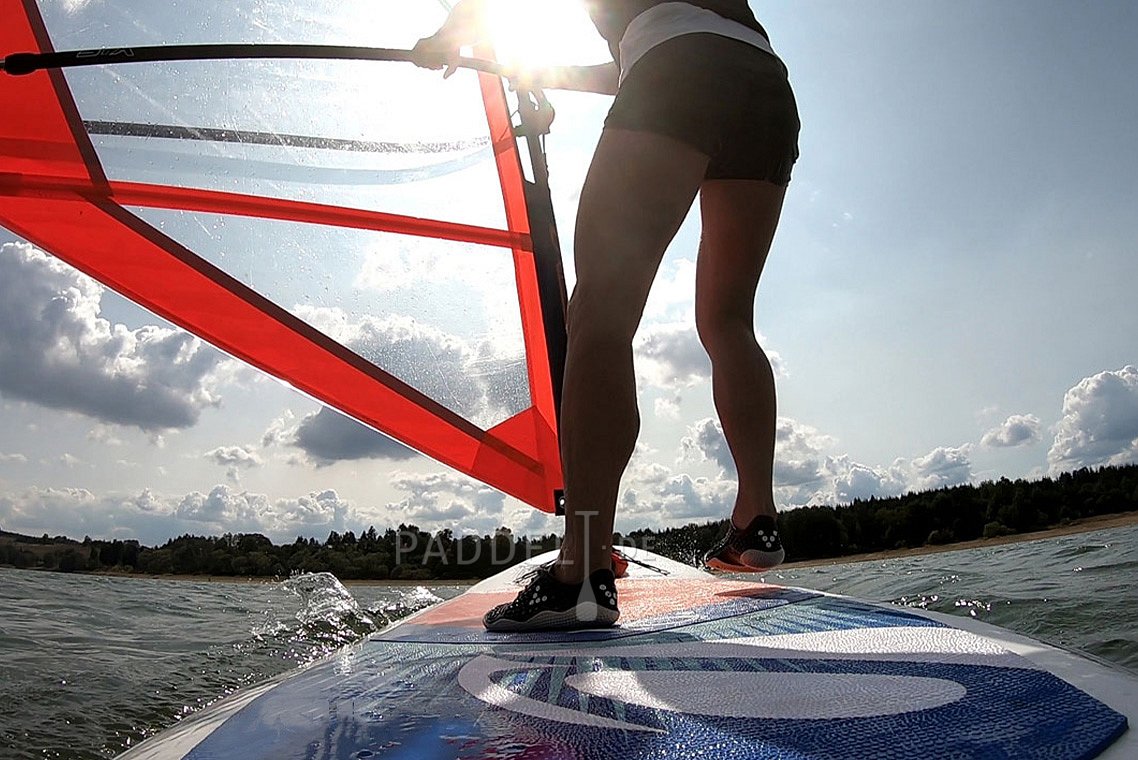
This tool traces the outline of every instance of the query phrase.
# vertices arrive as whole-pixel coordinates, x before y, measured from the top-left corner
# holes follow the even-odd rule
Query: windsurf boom
[[[170,11],[132,3],[38,4],[32,0],[0,0],[0,48],[8,75],[0,77],[0,224],[166,319],[393,439],[547,512],[556,510],[562,483],[558,444],[558,403],[564,340],[564,282],[541,145],[544,105],[539,93],[519,96],[514,116],[489,48],[463,62],[472,69],[443,82],[437,73],[379,62],[409,60],[401,45],[438,26],[444,9],[427,0],[401,2],[399,13],[377,24],[372,3],[327,3],[326,14],[270,0],[238,0],[191,24],[169,18]],[[367,42],[356,46],[326,44],[353,37]],[[77,49],[55,53],[55,42]]]

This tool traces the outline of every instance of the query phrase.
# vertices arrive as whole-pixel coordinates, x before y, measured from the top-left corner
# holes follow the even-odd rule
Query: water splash
[[[316,659],[382,628],[386,620],[379,623],[361,607],[348,589],[330,572],[300,574],[282,582],[280,588],[301,600],[301,608],[294,615],[295,624],[279,628],[276,636],[287,635],[295,659],[305,662]]]
[[[441,597],[437,596],[424,586],[419,586],[404,590],[399,590],[399,598],[369,611],[374,615],[381,618],[385,624],[389,624],[408,616],[420,610],[443,601]]]

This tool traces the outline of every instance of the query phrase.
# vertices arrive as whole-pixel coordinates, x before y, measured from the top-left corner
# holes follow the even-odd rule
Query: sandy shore
[[[789,569],[872,561],[955,551],[1033,541],[1114,528],[1138,525],[1138,511],[1085,518],[1046,530],[985,539],[980,539],[935,546],[930,545],[915,548],[891,550],[837,557],[833,558],[786,563],[778,569]]]

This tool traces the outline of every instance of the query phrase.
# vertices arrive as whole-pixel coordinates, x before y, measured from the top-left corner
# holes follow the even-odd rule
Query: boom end
[[[34,53],[16,53],[6,56],[3,60],[3,70],[10,75],[25,75],[35,72],[39,67],[37,61],[38,55]]]

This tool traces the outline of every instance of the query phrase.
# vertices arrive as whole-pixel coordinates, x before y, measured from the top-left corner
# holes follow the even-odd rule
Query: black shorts
[[[695,33],[673,38],[653,47],[636,62],[621,86],[605,121],[605,127],[651,132],[681,140],[710,156],[706,179],[755,179],[787,186],[798,152],[799,115],[785,67],[779,59],[746,43],[716,34]]]

